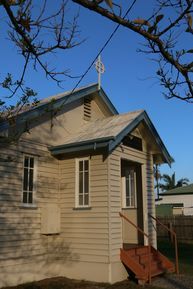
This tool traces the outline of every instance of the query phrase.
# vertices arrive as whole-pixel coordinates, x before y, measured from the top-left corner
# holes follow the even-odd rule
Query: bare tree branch
[[[179,49],[177,41],[177,31],[181,31],[184,29],[183,33],[189,32],[190,37],[192,33],[192,18],[191,14],[193,10],[193,0],[176,0],[172,1],[168,0],[157,0],[158,8],[152,12],[152,14],[147,20],[142,17],[132,20],[126,19],[115,13],[114,9],[109,5],[106,9],[103,5],[104,1],[78,0],[72,0],[75,2],[86,8],[96,12],[110,20],[119,24],[140,35],[145,40],[148,49],[144,51],[140,49],[137,51],[154,54],[157,58],[159,65],[157,76],[159,77],[161,85],[169,92],[164,92],[164,95],[168,98],[176,97],[176,98],[190,102],[193,102],[193,96],[192,61],[187,64],[188,54],[193,53],[193,49]],[[165,9],[170,9],[175,18],[162,21],[165,14]],[[113,8],[114,3],[110,0],[111,2]],[[160,71],[160,65],[161,67],[161,74]]]
[[[45,55],[48,56],[60,50],[67,50],[81,44],[83,42],[77,40],[79,36],[78,25],[78,15],[75,15],[71,23],[65,21],[66,6],[67,2],[64,0],[60,0],[57,4],[59,8],[51,11],[47,9],[48,0],[41,1],[38,8],[32,5],[34,1],[30,0],[0,0],[0,8],[5,10],[8,20],[9,29],[7,32],[8,37],[14,44],[18,48],[18,52],[23,56],[24,60],[23,68],[21,73],[21,77],[17,80],[13,80],[13,76],[9,73],[0,84],[2,88],[8,90],[9,94],[6,98],[12,98],[15,96],[17,99],[16,103],[7,107],[5,101],[0,100],[0,117],[4,118],[6,109],[7,111],[6,116],[11,115],[11,110],[15,111],[15,107],[18,112],[26,105],[27,105],[30,98],[34,100],[36,94],[33,90],[25,86],[25,76],[30,65],[31,64],[34,70],[42,69],[46,77],[51,79],[59,85],[64,81],[65,77],[75,78],[79,78],[82,76],[73,76],[68,69],[58,71],[56,67],[53,67],[45,61]],[[46,38],[45,35],[49,35]]]

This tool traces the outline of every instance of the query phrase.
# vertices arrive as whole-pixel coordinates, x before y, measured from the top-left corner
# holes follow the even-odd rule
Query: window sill
[[[22,209],[35,209],[33,210],[38,209],[37,205],[35,204],[21,204],[20,207]]]
[[[133,209],[137,209],[137,207],[123,207],[122,210],[128,210],[129,208],[129,210]]]
[[[77,211],[75,210],[80,211],[84,210],[82,211],[86,210],[90,210],[93,208],[89,206],[87,207],[74,207],[73,210]]]

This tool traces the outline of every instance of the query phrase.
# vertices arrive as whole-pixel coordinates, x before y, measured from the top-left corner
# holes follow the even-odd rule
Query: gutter
[[[91,150],[95,150],[94,151],[100,148],[103,148],[107,147],[108,149],[110,142],[115,140],[116,139],[113,136],[107,137],[89,140],[85,141],[70,143],[58,146],[47,147],[53,156],[58,156],[56,155],[71,153],[79,151]]]

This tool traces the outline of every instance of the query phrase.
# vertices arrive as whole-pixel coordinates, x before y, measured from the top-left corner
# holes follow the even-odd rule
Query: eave
[[[64,94],[64,96],[60,95],[61,96],[57,99],[58,96],[52,96],[49,101],[45,103],[41,103],[38,105],[33,107],[28,110],[21,113],[16,116],[16,122],[17,126],[21,125],[33,119],[36,119],[44,114],[49,111],[56,111],[60,109],[64,106],[71,103],[84,97],[88,97],[88,96],[92,97],[92,94],[98,92],[99,95],[112,114],[118,114],[118,112],[114,106],[111,102],[102,88],[99,91],[98,86],[98,84],[94,84],[74,91],[73,93],[69,92],[68,94]],[[7,121],[3,121],[0,125],[0,131],[3,131],[9,128],[9,125]],[[54,101],[51,100],[54,99]]]
[[[145,111],[142,111],[137,117],[115,136],[105,137],[96,139],[92,139],[74,143],[69,143],[54,147],[50,147],[49,150],[51,151],[52,155],[56,156],[60,154],[64,154],[69,153],[81,151],[91,150],[95,150],[99,148],[103,148],[106,147],[109,154],[110,153],[122,142],[122,141],[124,137],[130,133],[143,121],[145,122],[154,138],[155,138],[156,143],[159,148],[162,155],[166,163],[168,163],[170,166],[173,161],[173,159],[170,155],[158,134],[150,119]]]
[[[54,157],[55,156],[63,154],[66,154],[84,151],[95,151],[102,148],[106,148],[109,152],[109,145],[114,139],[114,137],[108,137],[106,138],[94,139],[92,140],[73,143],[66,144],[58,146],[50,147],[48,148]]]

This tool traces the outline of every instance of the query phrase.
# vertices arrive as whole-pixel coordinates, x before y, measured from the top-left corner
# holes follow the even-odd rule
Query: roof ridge
[[[83,89],[91,87],[97,85],[97,83],[93,83],[88,85],[87,85],[76,88],[73,92],[72,88],[71,90],[64,91],[60,93],[53,95],[51,95],[47,97],[40,99],[36,105],[33,105],[33,103],[28,104],[30,105],[24,106],[24,108],[20,113],[26,112],[37,108],[43,105],[48,104],[53,100],[58,100],[64,97],[77,92]]]
[[[92,84],[82,86],[77,88],[73,90],[73,89],[68,90],[54,95],[51,95],[42,99],[41,101],[40,99],[40,102],[45,100],[49,100],[49,99],[51,100],[56,97],[60,97],[59,98],[67,95],[72,93],[72,92],[74,93],[79,91],[80,90],[85,89],[83,88],[88,88],[92,86],[97,85],[97,83],[90,83]]]
[[[120,113],[118,114],[105,117],[105,116],[102,118],[97,119],[93,120],[91,120],[87,123],[85,124],[86,126],[92,123],[93,125],[93,123],[109,119],[118,118],[122,116],[130,115],[138,113],[140,114],[146,111],[142,109],[139,110],[131,111],[130,112]]]

